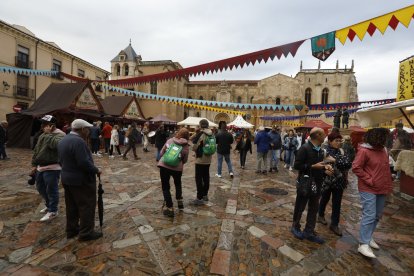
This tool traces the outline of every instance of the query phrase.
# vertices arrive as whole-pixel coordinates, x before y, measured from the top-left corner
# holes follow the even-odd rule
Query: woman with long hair
[[[249,153],[252,154],[251,133],[247,130],[245,130],[239,139],[239,140],[236,146],[235,150],[239,151],[240,157],[240,164],[242,169],[244,169],[246,160],[247,152],[251,152]]]
[[[358,178],[358,189],[360,194],[362,207],[362,216],[360,228],[360,244],[358,248],[358,252],[367,257],[376,258],[375,254],[373,253],[372,248],[379,249],[378,245],[373,238],[373,234],[382,215],[385,203],[386,195],[392,193],[392,180],[391,173],[389,169],[389,158],[385,146],[389,130],[384,128],[375,128],[369,130],[364,137],[364,142],[360,145],[355,159],[352,166],[352,170]]]

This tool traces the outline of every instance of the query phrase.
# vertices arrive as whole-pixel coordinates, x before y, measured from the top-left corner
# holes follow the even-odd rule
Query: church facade
[[[338,62],[335,69],[321,69],[319,64],[318,69],[303,69],[301,64],[299,71],[294,78],[282,74],[278,74],[259,80],[194,81],[186,79],[150,83],[135,86],[128,89],[155,94],[184,98],[228,102],[262,104],[300,105],[337,103],[358,101],[357,85],[353,61],[350,68],[339,68]],[[130,44],[111,61],[112,79],[122,79],[159,73],[175,70],[183,68],[180,64],[171,60],[149,61],[143,61]],[[229,122],[234,119],[235,115],[210,111],[184,108],[176,105],[148,100],[139,100],[144,114],[147,118],[163,114],[176,121],[180,121],[189,116],[205,117],[214,122],[224,121]],[[270,125],[275,122],[260,120],[260,116],[290,116],[320,113],[322,111],[309,111],[304,109],[300,111],[282,111],[244,110],[247,120],[254,125]],[[322,116],[322,120],[332,123],[332,119],[326,119]]]

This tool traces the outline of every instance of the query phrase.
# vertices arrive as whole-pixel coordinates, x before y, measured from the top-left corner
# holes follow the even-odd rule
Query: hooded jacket
[[[389,164],[389,159],[388,154],[385,148],[377,149],[373,148],[370,144],[364,143],[359,146],[358,151],[352,166],[352,170],[358,178],[358,188],[360,192],[366,192],[374,194],[388,194],[392,192],[392,179]]]
[[[188,142],[186,139],[173,137],[168,140],[162,148],[160,154],[161,157],[159,162],[158,163],[158,167],[163,167],[171,170],[178,171],[183,171],[183,166],[188,160],[189,149]],[[162,157],[165,153],[170,145],[174,143],[182,146],[181,157],[181,161],[178,166],[175,167],[166,165],[163,161]]]
[[[192,149],[195,153],[196,151],[196,156],[197,156],[197,150],[201,147],[203,146],[204,140],[205,140],[207,136],[213,135],[212,131],[209,129],[203,129],[202,128],[200,137],[196,136],[195,140],[193,140],[193,144],[194,142]],[[208,155],[202,154],[200,157],[196,157],[196,159],[195,164],[198,164],[207,165],[211,164],[212,155]]]
[[[214,136],[216,137],[217,149],[217,153],[224,155],[229,154],[230,154],[231,148],[232,143],[233,145],[234,139],[232,134],[231,134],[226,130],[221,130]]]

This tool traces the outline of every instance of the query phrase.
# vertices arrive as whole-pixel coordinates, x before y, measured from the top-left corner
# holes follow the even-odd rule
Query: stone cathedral
[[[127,89],[161,95],[185,98],[228,102],[266,104],[291,104],[295,105],[324,104],[343,102],[353,102],[358,101],[357,84],[354,69],[353,60],[350,67],[340,68],[338,61],[335,69],[321,69],[319,64],[317,69],[304,69],[301,62],[299,71],[294,78],[280,73],[260,80],[191,81],[186,79],[158,82],[136,85]],[[144,61],[141,56],[137,54],[130,43],[125,49],[120,51],[111,61],[111,79],[115,80],[142,76],[175,70],[183,68],[179,63],[169,60]],[[176,121],[180,121],[189,116],[205,117],[214,122],[225,121],[229,122],[233,120],[235,115],[195,109],[190,109],[175,105],[148,100],[140,100],[140,106],[146,118],[163,114]],[[272,121],[263,121],[258,118],[262,116],[288,116],[303,115],[309,112],[305,109],[301,111],[269,111],[245,110],[247,120],[254,125],[271,125]],[[321,119],[331,123],[331,119],[326,119],[323,115]],[[320,113],[322,111],[311,111],[307,114]]]

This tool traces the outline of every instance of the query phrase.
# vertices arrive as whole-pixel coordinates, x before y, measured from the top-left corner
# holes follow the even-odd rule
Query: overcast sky
[[[56,42],[62,49],[104,69],[110,71],[110,60],[129,44],[130,39],[135,50],[145,60],[171,60],[179,62],[183,67],[187,67],[264,49],[296,41],[342,28],[413,4],[413,1],[383,0],[312,1],[246,0],[122,0],[115,1],[101,0],[75,0],[67,1],[45,0],[28,1],[20,0],[0,0],[0,19],[10,24],[24,25],[42,40]],[[351,44],[348,40],[344,46],[337,40],[336,45],[337,49],[328,60],[322,63],[321,68],[335,68],[337,59],[341,68],[352,65],[350,61],[354,60],[360,100],[391,98],[396,96],[398,64],[402,60],[414,54],[414,22],[408,29],[400,24],[395,32],[389,27],[383,36],[377,30],[372,38],[367,34],[362,42],[356,37]],[[299,49],[296,57],[285,58],[223,73],[194,78],[192,80],[214,79],[219,80],[243,79],[258,80],[279,73],[296,76],[302,59],[304,68],[317,68],[318,62],[311,54],[310,41],[306,41]]]

